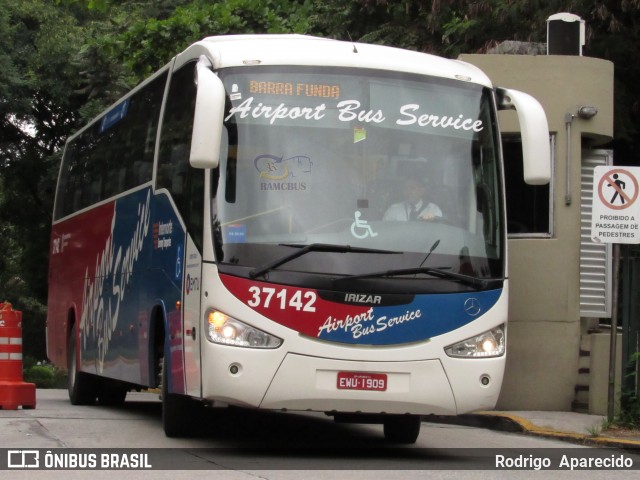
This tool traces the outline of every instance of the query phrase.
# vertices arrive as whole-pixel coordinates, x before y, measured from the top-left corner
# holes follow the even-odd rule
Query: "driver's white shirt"
[[[408,202],[404,201],[392,205],[388,208],[383,217],[383,221],[405,221],[410,220],[411,213],[414,207]],[[442,217],[443,214],[440,208],[435,204],[430,202],[425,205],[421,199],[417,205],[418,217],[431,215],[434,217]]]

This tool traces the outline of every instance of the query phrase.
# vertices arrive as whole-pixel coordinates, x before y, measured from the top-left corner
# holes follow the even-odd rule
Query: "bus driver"
[[[443,217],[442,211],[435,203],[429,202],[425,199],[426,188],[423,182],[417,178],[409,178],[405,180],[403,189],[404,201],[393,204],[388,208],[383,217],[383,221],[431,220]]]

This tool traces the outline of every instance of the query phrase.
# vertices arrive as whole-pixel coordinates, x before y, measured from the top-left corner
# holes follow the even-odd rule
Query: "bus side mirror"
[[[190,164],[195,168],[216,168],[219,164],[224,115],[225,99],[225,90],[222,81],[211,69],[211,63],[203,54],[196,65],[196,75],[197,89],[190,155]]]
[[[536,99],[525,93],[516,90],[497,88],[496,90],[499,110],[505,110],[512,109],[516,110],[520,126],[523,152],[523,163],[524,179],[527,184],[534,185],[541,185],[549,183],[551,175],[551,162],[549,132],[546,115],[542,106]]]

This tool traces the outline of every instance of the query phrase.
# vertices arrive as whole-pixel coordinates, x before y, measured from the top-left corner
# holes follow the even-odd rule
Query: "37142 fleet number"
[[[283,310],[290,308],[304,312],[316,312],[315,303],[317,299],[317,292],[309,291],[295,290],[292,295],[287,289],[277,289],[273,287],[266,287],[250,286],[249,291],[252,297],[247,303],[251,307],[273,308],[274,307]]]

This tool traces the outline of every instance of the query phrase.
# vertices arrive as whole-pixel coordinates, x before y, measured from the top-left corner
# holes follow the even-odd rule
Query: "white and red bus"
[[[539,102],[520,92],[496,88],[480,70],[465,63],[398,49],[294,35],[212,37],[196,42],[67,141],[59,175],[52,231],[47,329],[48,355],[53,362],[69,369],[69,393],[72,404],[123,402],[130,388],[161,388],[164,430],[168,436],[189,435],[189,423],[182,411],[202,405],[326,412],[340,421],[382,422],[388,440],[415,442],[423,414],[457,414],[495,407],[505,367],[508,292],[503,175],[497,109],[515,108],[521,121],[525,179],[530,183],[546,183],[550,173],[548,126]]]

